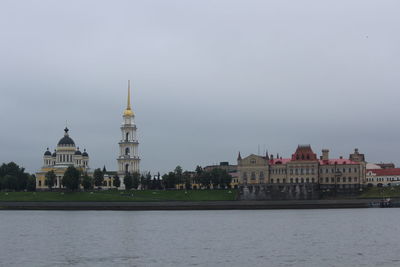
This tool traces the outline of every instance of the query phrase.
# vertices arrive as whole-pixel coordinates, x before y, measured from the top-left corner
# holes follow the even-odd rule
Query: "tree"
[[[93,174],[94,181],[94,185],[98,187],[103,185],[104,177],[104,173],[100,170],[102,169],[99,168],[95,169],[95,170]]]
[[[164,174],[162,177],[162,180],[165,188],[170,189],[176,188],[175,187],[177,183],[177,177],[175,173],[176,172],[169,172],[168,174]]]
[[[211,180],[211,176],[209,172],[202,172],[202,173],[199,178],[199,181],[202,187],[207,187],[207,189],[210,185]]]
[[[18,191],[26,189],[28,180],[30,176],[27,172],[26,174],[24,168],[20,168],[17,164],[13,162],[9,162],[8,164],[3,163],[0,167],[0,176],[1,184],[3,185],[0,185],[2,189],[16,190]]]
[[[79,170],[72,166],[69,166],[65,172],[63,177],[62,180],[62,185],[66,187],[67,189],[72,190],[76,190],[79,188],[80,182],[80,175],[81,175]]]
[[[190,175],[186,174],[184,174],[183,178],[185,185],[185,189],[191,189],[192,187],[192,183]]]
[[[138,172],[134,172],[132,175],[132,186],[135,190],[136,189],[139,187],[140,182],[139,177],[140,179],[140,174]]]
[[[82,185],[84,189],[85,190],[89,190],[93,188],[93,179],[91,177],[90,178],[86,172],[82,177]]]
[[[52,170],[50,171],[48,171],[45,175],[45,181],[49,189],[51,190],[55,183],[56,177],[56,175],[54,171]]]
[[[127,172],[124,177],[124,182],[125,188],[126,190],[130,190],[132,187],[133,182],[132,175],[128,172]]]
[[[35,191],[36,189],[36,179],[35,175],[30,175],[29,179],[28,177],[27,186],[27,191]]]
[[[180,184],[184,182],[183,179],[183,171],[182,167],[178,165],[175,169],[174,171],[175,175],[175,184]]]
[[[16,177],[8,174],[3,177],[2,176],[1,183],[1,188],[4,189],[13,190],[17,190],[17,181]]]
[[[116,175],[115,174],[113,183],[115,187],[119,188],[121,184],[121,181],[118,175]]]

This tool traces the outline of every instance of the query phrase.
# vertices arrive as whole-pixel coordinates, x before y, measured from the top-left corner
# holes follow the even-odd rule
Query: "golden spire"
[[[127,105],[127,109],[131,110],[129,109],[131,109],[130,100],[130,80],[128,80],[128,94]]]
[[[134,114],[131,108],[130,97],[130,80],[128,80],[128,93],[127,104],[127,108],[125,110],[123,115],[126,116],[134,116]]]

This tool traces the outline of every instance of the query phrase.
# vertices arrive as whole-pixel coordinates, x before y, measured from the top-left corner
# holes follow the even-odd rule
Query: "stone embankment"
[[[186,202],[105,202],[0,202],[0,209],[17,210],[246,210],[269,209],[319,209],[342,208],[369,208],[369,203],[380,200],[366,199],[351,199],[349,200],[315,200],[293,201],[216,201]]]

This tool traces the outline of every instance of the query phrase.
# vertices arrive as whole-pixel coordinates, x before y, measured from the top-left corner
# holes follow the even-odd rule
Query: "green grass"
[[[358,197],[360,198],[389,198],[387,197],[394,198],[400,198],[400,186],[395,186],[397,187],[373,187],[365,189],[363,193]]]
[[[172,190],[168,191],[158,190],[121,191],[113,190],[107,191],[79,192],[0,192],[0,202],[9,201],[24,201],[55,202],[59,201],[76,202],[80,201],[85,202],[105,201],[116,202],[120,201],[124,202],[137,201],[188,201],[211,201],[236,200],[237,190]]]

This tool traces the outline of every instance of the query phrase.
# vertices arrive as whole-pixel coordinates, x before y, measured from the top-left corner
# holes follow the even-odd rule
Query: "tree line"
[[[199,187],[204,188],[229,188],[232,178],[225,170],[217,168],[209,171],[204,170],[201,166],[197,166],[195,172],[184,172],[179,165],[174,170],[167,173],[161,177],[159,172],[154,178],[149,171],[143,174],[135,173],[125,173],[123,180],[126,190],[133,189],[147,189],[151,190],[174,189],[178,186],[183,189],[192,189],[193,183]],[[25,169],[20,167],[15,162],[11,162],[7,164],[3,163],[0,167],[0,190],[6,190],[21,191],[25,190],[32,191],[36,189],[36,176],[25,172]],[[61,185],[68,190],[79,190],[81,185],[84,190],[90,190],[95,188],[99,188],[105,185],[104,175],[107,173],[105,167],[101,170],[100,168],[95,169],[92,177],[76,168],[71,166],[66,169],[61,180]],[[52,169],[45,174],[45,184],[51,191],[56,184],[57,176]],[[118,175],[113,175],[112,187],[120,188],[121,180]]]
[[[36,180],[35,176],[25,172],[25,168],[19,167],[14,161],[9,163],[3,163],[0,167],[0,190],[4,190],[21,191],[25,190],[30,191],[34,191],[36,187]]]
[[[215,168],[208,171],[204,170],[201,166],[197,166],[194,173],[184,172],[180,166],[176,166],[175,170],[163,175],[162,178],[164,184],[166,188],[174,188],[178,185],[185,189],[194,189],[191,185],[196,184],[203,188],[229,188],[232,180],[232,177],[227,171],[220,168]]]

